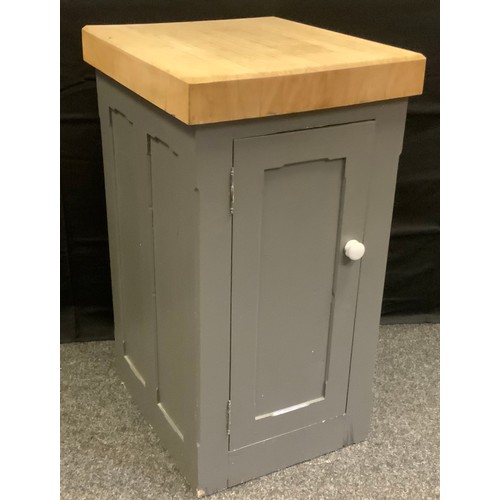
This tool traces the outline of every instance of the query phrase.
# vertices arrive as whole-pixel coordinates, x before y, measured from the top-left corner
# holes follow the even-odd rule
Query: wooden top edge
[[[276,17],[275,16],[224,20],[122,25],[87,25],[82,28],[83,56],[87,63],[188,125],[211,123],[325,109],[414,96],[422,93],[426,61],[424,54]]]

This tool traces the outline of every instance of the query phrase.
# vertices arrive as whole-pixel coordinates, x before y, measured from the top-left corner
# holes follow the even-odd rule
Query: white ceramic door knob
[[[349,240],[346,244],[344,248],[345,255],[350,259],[354,261],[358,260],[362,258],[365,252],[365,246],[360,242],[356,240]]]

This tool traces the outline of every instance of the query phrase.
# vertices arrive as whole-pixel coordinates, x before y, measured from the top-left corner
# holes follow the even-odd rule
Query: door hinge
[[[226,410],[226,427],[228,437],[230,435],[231,423],[231,400],[228,400]]]
[[[234,192],[234,167],[232,167],[230,171],[230,214],[233,215],[234,211],[234,197],[235,199]]]

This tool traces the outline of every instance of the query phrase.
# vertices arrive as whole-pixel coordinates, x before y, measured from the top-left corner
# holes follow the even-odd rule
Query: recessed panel
[[[187,214],[182,210],[191,194],[186,191],[185,168],[177,152],[164,142],[149,137],[149,143],[152,179],[152,190],[154,230],[154,254],[156,282],[157,351],[158,359],[158,404],[167,422],[178,436],[183,441],[183,418],[186,405],[184,382],[189,376],[186,372],[192,365],[191,359],[192,353],[189,348],[192,331],[192,313],[186,304],[192,304],[191,288],[185,284],[194,269],[190,254],[186,250],[191,244],[192,225],[186,220]]]
[[[120,260],[120,287],[122,324],[124,340],[124,353],[126,362],[134,375],[144,385],[150,381],[151,366],[150,357],[154,331],[154,316],[152,296],[153,290],[152,239],[152,231],[150,205],[150,177],[146,162],[138,159],[138,147],[137,132],[133,123],[121,112],[112,109],[111,113],[113,137],[114,156],[118,209]]]
[[[343,175],[343,160],[318,160],[266,170],[264,174],[264,190],[261,229],[258,322],[256,371],[257,379],[255,395],[257,418],[320,400],[324,395],[325,371],[329,335],[334,263]]]

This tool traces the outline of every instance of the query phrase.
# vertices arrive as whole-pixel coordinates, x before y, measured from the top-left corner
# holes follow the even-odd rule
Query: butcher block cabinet
[[[408,96],[421,94],[426,59],[420,54],[281,19],[261,18],[140,25],[88,26],[83,29],[84,59],[96,68],[104,160],[114,307],[117,370],[142,412],[193,487],[202,496],[363,440],[368,434],[371,410],[371,389],[398,160],[401,151]]]

